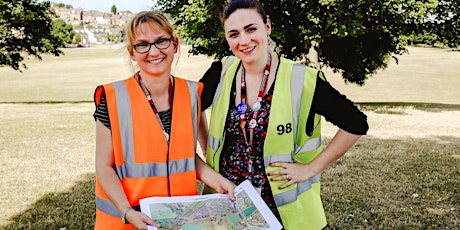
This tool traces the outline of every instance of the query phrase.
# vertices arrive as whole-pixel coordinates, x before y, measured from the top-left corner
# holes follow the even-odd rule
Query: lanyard
[[[150,104],[157,119],[159,123],[167,142],[169,143],[169,135],[166,131],[159,115],[158,111],[155,106],[152,98],[150,93],[147,88],[143,82],[139,73],[137,73],[137,78],[138,76],[139,83]],[[169,83],[169,92],[168,90],[169,95],[168,99],[169,105],[171,108],[172,100],[172,95],[173,91],[172,84],[172,79],[170,76]]]
[[[246,114],[248,106],[247,107],[246,101],[247,95],[244,64],[242,65],[241,86],[241,101],[237,107],[237,111],[240,115],[240,127],[242,130],[244,139],[248,147],[248,155],[252,155],[253,138],[254,134],[254,129],[257,125],[257,120],[261,106],[261,102],[263,97],[264,96],[268,81],[268,77],[270,73],[271,61],[272,58],[269,52],[266,65],[264,71],[263,77],[260,85],[257,99],[252,106],[253,114],[248,126],[249,128],[249,140],[248,142],[246,131]],[[249,161],[249,172],[252,172],[252,158]]]

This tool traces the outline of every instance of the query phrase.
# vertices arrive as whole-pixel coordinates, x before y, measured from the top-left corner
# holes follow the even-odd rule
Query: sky
[[[80,7],[84,10],[97,10],[103,12],[110,12],[113,5],[115,5],[118,11],[130,10],[131,12],[135,13],[139,12],[143,10],[149,10],[154,4],[154,0],[50,0],[50,2],[68,4],[66,5],[71,5],[75,8],[80,8]]]

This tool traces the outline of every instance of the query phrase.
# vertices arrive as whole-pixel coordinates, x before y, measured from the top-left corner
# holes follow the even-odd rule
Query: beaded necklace
[[[266,64],[263,75],[260,85],[257,99],[254,103],[251,110],[254,111],[248,125],[249,131],[249,140],[247,139],[246,124],[246,113],[248,113],[248,107],[246,101],[247,95],[245,74],[245,70],[244,65],[242,65],[241,86],[241,102],[236,106],[237,111],[240,115],[240,124],[245,142],[248,147],[248,154],[250,158],[248,164],[248,171],[251,172],[253,171],[253,161],[252,156],[253,152],[252,148],[253,144],[254,129],[257,125],[257,120],[261,106],[261,102],[265,92],[267,85],[270,72],[271,63],[272,57],[270,53],[268,53],[267,63]]]

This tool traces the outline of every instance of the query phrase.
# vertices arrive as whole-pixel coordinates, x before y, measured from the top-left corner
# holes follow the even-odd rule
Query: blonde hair
[[[153,30],[161,29],[165,31],[173,37],[174,37],[174,28],[164,14],[159,11],[156,10],[152,11],[144,11],[140,12],[133,17],[129,23],[126,29],[126,47],[130,55],[133,51],[133,46],[132,46],[136,36],[137,30],[141,24],[145,23],[149,24],[150,28]],[[178,43],[176,39],[173,39],[173,44],[177,46],[179,51]],[[136,68],[131,64],[133,64],[130,60],[131,67],[134,73]]]

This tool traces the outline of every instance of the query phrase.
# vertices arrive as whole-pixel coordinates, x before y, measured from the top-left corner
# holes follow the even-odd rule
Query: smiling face
[[[178,40],[175,38],[168,32],[157,24],[150,22],[145,22],[138,25],[134,32],[130,46],[128,46],[128,51],[133,61],[137,62],[141,72],[141,75],[162,76],[169,75],[171,70],[171,66],[174,59],[174,55],[177,51]],[[145,53],[138,53],[133,47],[133,45],[144,43],[155,43],[161,48],[159,41],[167,42],[172,37],[171,44],[166,48],[161,50],[152,44],[149,51]]]
[[[224,25],[225,37],[234,55],[240,59],[245,63],[250,64],[260,59],[265,60],[263,57],[267,56],[268,40],[268,35],[270,34],[271,28],[270,21],[264,22],[261,16],[256,9],[237,9],[225,20]]]

